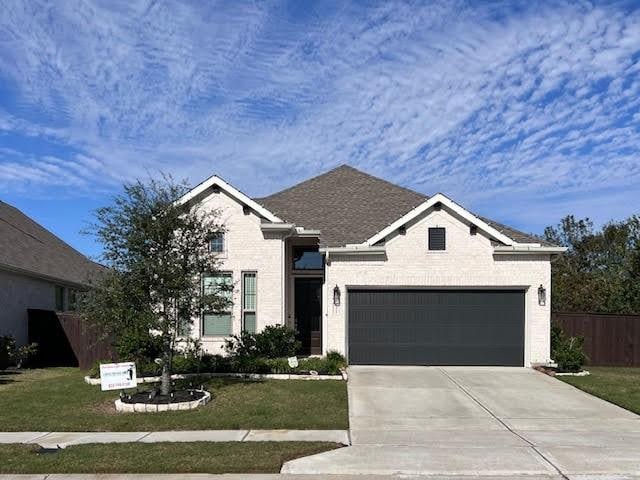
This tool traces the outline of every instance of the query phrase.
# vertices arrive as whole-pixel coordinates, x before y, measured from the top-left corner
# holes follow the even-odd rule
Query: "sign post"
[[[113,390],[120,390],[130,388],[134,388],[137,386],[136,367],[134,362],[124,362],[122,363],[100,364],[101,389],[102,391]]]

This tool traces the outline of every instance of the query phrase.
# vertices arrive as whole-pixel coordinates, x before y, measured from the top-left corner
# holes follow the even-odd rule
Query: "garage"
[[[521,290],[427,290],[405,289],[350,289],[348,296],[348,355],[350,364],[387,365],[473,365],[496,366],[522,366],[524,362],[524,339],[525,293]]]

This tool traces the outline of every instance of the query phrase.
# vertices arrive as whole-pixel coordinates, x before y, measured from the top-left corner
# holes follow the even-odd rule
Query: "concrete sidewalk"
[[[349,444],[349,433],[344,430],[202,430],[200,431],[169,431],[147,432],[0,432],[0,443],[9,444],[21,443],[26,444],[37,444],[45,448],[64,448],[71,445],[98,443],[121,443],[140,442],[145,443],[168,442],[221,442],[296,441],[331,442]]]

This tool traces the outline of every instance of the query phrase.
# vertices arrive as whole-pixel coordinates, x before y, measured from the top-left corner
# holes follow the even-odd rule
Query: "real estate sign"
[[[100,364],[101,390],[116,390],[130,388],[134,388],[137,386],[136,371],[135,363],[131,362],[125,362],[121,363]]]

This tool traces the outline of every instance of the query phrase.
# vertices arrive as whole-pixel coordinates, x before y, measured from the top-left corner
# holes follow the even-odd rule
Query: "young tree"
[[[229,304],[228,286],[221,285],[203,295],[200,276],[205,272],[213,273],[217,270],[218,260],[208,247],[209,240],[217,233],[223,231],[223,226],[217,221],[219,212],[202,209],[198,205],[182,204],[177,201],[186,191],[185,183],[175,183],[171,177],[163,176],[161,180],[150,180],[147,184],[140,181],[124,185],[123,193],[115,197],[111,205],[95,210],[95,223],[89,228],[103,246],[103,261],[110,269],[82,299],[81,308],[86,318],[100,326],[104,333],[117,339],[119,332],[149,332],[159,339],[162,353],[160,358],[162,370],[161,394],[166,395],[170,393],[173,354],[177,337],[191,325],[192,319],[204,311],[223,311]]]

